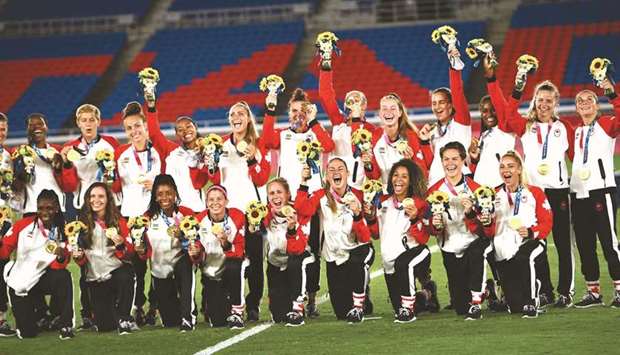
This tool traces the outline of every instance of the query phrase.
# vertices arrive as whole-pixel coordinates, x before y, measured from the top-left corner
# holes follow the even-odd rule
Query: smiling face
[[[156,201],[159,205],[162,210],[166,212],[170,212],[174,208],[177,198],[176,193],[173,187],[167,184],[163,184],[158,186],[155,192],[156,196]]]
[[[431,97],[432,111],[435,116],[439,122],[443,124],[447,122],[451,118],[452,114],[453,106],[448,97],[444,92],[434,92]]]
[[[38,217],[46,227],[50,227],[53,222],[54,218],[59,211],[59,207],[57,205],[53,200],[44,198],[37,202],[37,215]]]
[[[273,182],[267,187],[268,200],[271,207],[274,212],[279,213],[283,207],[287,205],[290,198],[290,194],[282,184],[278,182]]]
[[[579,115],[582,119],[587,118],[591,119],[597,115],[599,108],[596,96],[591,91],[587,90],[588,91],[583,91],[577,94],[575,101],[576,106],[576,110]]]
[[[223,192],[214,188],[213,190],[210,190],[207,196],[207,206],[209,213],[212,218],[220,218],[224,216],[226,206],[228,202]]]
[[[345,163],[338,159],[333,159],[328,165],[327,169],[326,180],[335,191],[341,193],[345,191],[347,184],[348,177],[348,173],[347,168]]]
[[[76,119],[76,123],[81,132],[82,136],[85,139],[90,142],[92,140],[97,136],[97,130],[100,124],[100,119],[95,116],[94,112],[82,112]]]
[[[458,150],[454,149],[448,149],[443,152],[442,159],[442,165],[444,169],[445,175],[450,179],[459,178],[461,175],[462,167],[464,163],[463,159],[460,155]]]
[[[145,123],[141,117],[137,115],[133,115],[125,118],[123,122],[123,127],[124,125],[126,135],[129,141],[135,146],[139,146],[144,145],[146,141],[148,136]]]
[[[398,198],[406,198],[410,180],[409,174],[407,168],[403,166],[399,166],[394,170],[394,174],[392,175],[391,180],[393,187],[394,191],[394,195]]]
[[[247,130],[250,119],[249,114],[247,110],[244,106],[240,105],[235,105],[230,109],[229,116],[229,123],[232,129],[232,133],[237,135],[244,136]]]
[[[302,109],[304,101],[294,101],[290,103],[288,114],[289,116],[289,124],[293,127],[298,127],[296,131],[303,131],[306,121],[306,114]]]
[[[498,122],[496,113],[494,107],[490,101],[484,101],[480,106],[481,121],[483,125],[488,128],[491,128],[496,126]]]
[[[36,144],[41,143],[45,143],[47,134],[48,128],[45,122],[42,118],[38,117],[33,117],[28,120],[28,124],[27,129],[28,135],[31,141]]]
[[[554,92],[549,90],[539,90],[535,98],[535,107],[539,120],[546,122],[552,119],[557,102]]]
[[[381,98],[380,105],[379,116],[381,120],[382,124],[384,128],[393,128],[398,127],[399,122],[402,112],[400,108],[399,103],[396,99],[388,97]]]
[[[197,136],[197,131],[195,126],[190,119],[182,119],[177,121],[175,125],[175,131],[177,139],[186,145],[196,140]]]
[[[91,209],[95,215],[101,218],[105,217],[104,216],[108,201],[105,189],[102,187],[94,187],[90,192],[88,199]]]
[[[522,167],[519,163],[514,157],[509,156],[505,156],[501,159],[499,168],[501,177],[508,188],[514,188],[518,186],[520,182],[522,170]]]

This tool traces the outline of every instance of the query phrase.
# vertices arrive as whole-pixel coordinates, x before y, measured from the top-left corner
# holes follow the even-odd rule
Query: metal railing
[[[4,21],[0,22],[0,34],[4,37],[16,37],[35,36],[57,34],[80,33],[119,32],[126,31],[134,26],[137,18],[132,14],[126,14],[124,15],[102,16],[67,18],[62,18],[35,20],[13,21]]]

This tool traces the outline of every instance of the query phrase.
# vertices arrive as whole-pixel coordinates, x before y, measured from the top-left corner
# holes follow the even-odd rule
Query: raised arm
[[[319,75],[319,97],[322,105],[325,110],[332,125],[335,126],[346,122],[346,119],[338,107],[335,90],[333,86],[333,70],[320,70]]]
[[[466,126],[471,126],[471,116],[469,110],[468,104],[465,96],[463,84],[462,79],[462,72],[449,68],[449,75],[450,87],[452,95],[453,105],[456,112],[454,117],[456,122]]]

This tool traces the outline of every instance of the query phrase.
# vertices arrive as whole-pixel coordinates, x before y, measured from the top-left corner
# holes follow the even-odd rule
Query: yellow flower
[[[8,219],[10,219],[11,214],[11,210],[6,206],[2,206],[4,207],[0,207],[0,224],[2,224]]]
[[[216,146],[216,147],[220,147],[223,145],[223,141],[221,137],[219,135],[212,133],[210,133],[207,137],[208,144],[212,144]]]
[[[33,157],[37,154],[36,153],[33,149],[33,148],[27,145],[20,145],[13,153],[11,157],[12,160],[14,160],[20,157],[20,156],[27,157]]]
[[[285,84],[283,78],[275,74],[272,74],[268,76],[263,78],[262,78],[259,85],[259,89],[265,93],[268,89],[270,85],[277,86],[275,87],[280,86],[282,91],[286,90],[285,89]]]
[[[449,198],[448,194],[442,191],[438,190],[436,190],[427,197],[427,201],[431,204],[444,204],[448,202]]]
[[[382,190],[382,184],[380,180],[376,180],[366,179],[366,180],[362,188],[362,192],[367,193],[378,192]]]
[[[113,151],[105,149],[98,151],[95,158],[97,159],[95,160],[99,162],[104,161],[110,161],[114,160],[114,155]]]
[[[431,38],[434,43],[438,44],[441,36],[438,30],[436,29],[432,31]]]
[[[487,186],[483,185],[482,185],[475,190],[474,194],[476,198],[476,199],[480,199],[484,198],[493,197],[495,196],[495,190]]]
[[[297,153],[298,157],[301,161],[305,161],[308,157],[310,153],[311,149],[311,146],[309,142],[303,141],[301,141],[297,143]]]
[[[478,52],[473,48],[468,46],[466,49],[466,53],[470,59],[474,60],[475,59],[478,57]]]
[[[336,42],[339,40],[333,32],[326,31],[318,34],[315,42],[317,45],[322,42],[328,42],[326,41]]]
[[[537,58],[528,54],[522,54],[517,60],[516,64],[519,65],[528,65],[532,66],[529,72],[531,73],[535,72],[538,68],[539,67],[539,63]]]
[[[591,75],[595,77],[598,80],[603,80],[606,75],[606,71],[607,67],[611,64],[610,60],[606,58],[598,58],[598,57],[593,59],[590,65],[590,71]]]
[[[9,184],[13,182],[13,172],[9,169],[2,169],[4,170],[0,170],[0,176],[1,176],[4,183]]]
[[[432,32],[431,37],[432,41],[437,44],[440,42],[442,34],[443,35],[455,36],[459,33],[455,30],[451,26],[445,25],[438,28]]]
[[[180,223],[179,229],[180,228],[184,234],[187,234],[191,229],[196,228],[194,227],[198,225],[198,223],[197,219],[193,216],[184,216]]]
[[[259,225],[261,221],[267,214],[267,210],[266,206],[258,201],[254,200],[249,203],[246,208],[246,214],[248,221],[249,225]]]
[[[142,69],[139,73],[139,79],[144,79],[153,80],[157,82],[160,80],[158,71],[156,69],[149,67]]]
[[[150,220],[148,217],[144,216],[137,216],[135,217],[130,217],[128,221],[127,225],[129,229],[136,229],[141,228],[147,226]]]
[[[87,229],[86,225],[82,222],[78,220],[76,220],[65,225],[65,229],[64,230],[66,235],[69,236],[73,236],[77,235],[82,231]]]
[[[367,129],[361,128],[359,128],[353,132],[352,136],[352,140],[353,144],[360,144],[368,142],[370,142],[372,135]]]

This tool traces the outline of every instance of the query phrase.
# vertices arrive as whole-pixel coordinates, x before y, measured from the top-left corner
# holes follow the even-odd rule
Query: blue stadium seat
[[[4,7],[0,14],[0,21],[37,20],[41,19],[64,18],[71,18],[114,15],[133,14],[139,17],[145,13],[150,5],[150,1],[146,0],[115,0],[95,1],[73,0],[49,0],[45,1],[37,0],[10,0]]]

